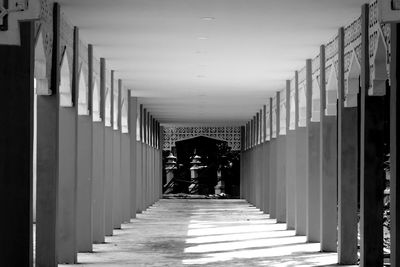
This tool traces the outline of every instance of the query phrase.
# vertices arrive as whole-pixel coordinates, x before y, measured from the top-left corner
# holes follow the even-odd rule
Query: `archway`
[[[114,80],[113,91],[114,92],[110,92],[113,94],[113,114],[112,118],[113,124],[113,128],[114,130],[118,130],[119,128],[119,120],[118,122],[119,114],[118,102],[119,100],[119,92],[118,85],[116,80]]]
[[[177,170],[175,173],[176,182],[171,192],[178,193],[193,193],[190,188],[191,182],[191,169],[193,165],[194,156],[198,156],[199,164],[202,168],[198,169],[198,186],[195,192],[202,195],[212,195],[216,193],[216,187],[219,182],[219,178],[223,183],[223,187],[221,191],[232,197],[238,197],[240,180],[240,152],[232,150],[226,141],[224,141],[203,136],[196,137],[176,142],[176,146],[173,150],[177,158]],[[165,151],[164,156],[167,157],[169,152]]]
[[[88,89],[86,80],[87,74],[87,70],[84,69],[83,65],[81,65],[79,73],[79,81],[78,100],[78,115],[89,115],[88,98]]]
[[[110,86],[107,81],[106,85],[105,94],[105,115],[104,113],[105,125],[107,127],[111,127],[112,123],[112,117],[111,119],[112,114],[111,107],[112,107],[111,100],[112,100],[111,96],[112,92],[111,91]]]
[[[358,96],[360,89],[360,83],[361,67],[356,55],[355,51],[353,51],[352,54],[348,72],[347,75],[345,90],[345,104],[344,102],[345,107],[356,107],[358,104]]]
[[[65,52],[63,57],[60,76],[61,75],[60,81],[60,85],[59,89],[60,93],[60,106],[63,107],[71,107],[73,106],[72,95],[71,78],[70,71],[70,67],[67,52]]]
[[[100,103],[101,99],[100,92],[97,81],[96,77],[94,80],[93,89],[93,95],[92,93],[93,99],[93,104],[92,108],[93,116],[93,120],[94,122],[98,122],[102,120],[100,112]]]
[[[336,68],[333,63],[332,63],[330,67],[329,75],[328,81],[326,87],[326,104],[325,115],[328,116],[336,116],[337,114],[337,109],[338,89],[338,81]]]

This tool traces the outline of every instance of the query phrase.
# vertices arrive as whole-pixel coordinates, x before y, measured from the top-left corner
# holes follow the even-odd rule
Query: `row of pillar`
[[[281,223],[286,223],[288,229],[294,229],[297,235],[305,235],[308,242],[318,242],[322,252],[338,252],[338,263],[343,264],[356,264],[358,260],[358,221],[360,216],[360,266],[383,266],[383,206],[385,146],[390,146],[391,180],[390,192],[391,206],[391,265],[397,266],[399,252],[397,228],[398,222],[397,143],[398,76],[399,48],[398,38],[399,23],[379,24],[382,28],[376,29],[372,14],[377,14],[375,1],[362,7],[362,14],[353,24],[339,29],[332,41],[320,47],[319,54],[313,59],[307,60],[304,68],[295,72],[293,79],[286,81],[286,88],[273,95],[249,122],[242,129],[241,197]],[[384,35],[383,29],[390,30],[391,35]],[[378,38],[371,38],[378,31]],[[359,25],[359,33],[353,30]],[[381,47],[385,41],[390,44]],[[390,129],[388,126],[390,113]],[[371,51],[371,45],[376,51]]]
[[[39,26],[33,21],[20,22],[20,46],[0,45],[0,83],[4,93],[0,103],[2,128],[0,147],[0,206],[4,215],[0,225],[6,230],[2,236],[0,254],[3,266],[33,266],[35,249],[35,266],[55,266],[59,263],[77,263],[77,252],[93,252],[93,244],[105,242],[105,237],[113,235],[113,229],[120,229],[123,223],[127,223],[160,199],[162,192],[161,125],[123,83],[115,78],[117,72],[107,71],[105,58],[98,60],[94,57],[93,45],[85,46],[80,40],[78,27],[66,27],[59,4],[55,3],[51,11],[52,23]],[[45,66],[37,64],[39,54],[46,55],[51,64],[45,78],[37,76]],[[47,55],[37,49],[51,32],[51,53]],[[34,250],[33,226],[36,222],[36,246]]]

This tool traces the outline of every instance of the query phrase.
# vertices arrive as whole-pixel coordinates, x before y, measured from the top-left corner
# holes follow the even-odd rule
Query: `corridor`
[[[129,223],[122,225],[122,230],[114,230],[114,236],[106,238],[106,243],[94,245],[92,253],[78,253],[79,266],[191,266],[267,266],[272,267],[299,266],[336,266],[337,258],[337,253],[319,253],[319,243],[306,243],[306,236],[295,236],[294,230],[286,230],[286,224],[277,224],[275,219],[269,219],[269,216],[242,200],[178,199],[162,199]]]
[[[0,202],[1,218],[0,267],[57,267],[66,264],[84,266],[326,266],[357,264],[362,267],[400,266],[400,158],[399,154],[400,96],[400,0],[17,0],[0,0]],[[218,195],[237,200],[163,199],[164,194]]]

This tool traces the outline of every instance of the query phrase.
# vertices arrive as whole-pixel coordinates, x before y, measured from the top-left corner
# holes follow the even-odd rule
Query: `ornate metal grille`
[[[172,147],[174,147],[176,142],[197,137],[202,136],[224,141],[226,141],[230,147],[234,150],[241,150],[241,134],[240,127],[164,127],[163,138],[163,150],[171,150]]]

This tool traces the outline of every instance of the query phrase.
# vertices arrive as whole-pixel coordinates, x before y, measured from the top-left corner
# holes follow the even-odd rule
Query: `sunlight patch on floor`
[[[287,224],[278,223],[273,219],[269,219],[269,215],[262,214],[255,208],[243,209],[248,217],[244,217],[232,210],[230,211],[237,220],[232,220],[232,217],[224,219],[221,213],[230,213],[226,209],[222,211],[218,207],[214,210],[211,208],[206,210],[198,210],[192,213],[191,219],[189,223],[186,241],[187,245],[184,250],[185,257],[182,261],[182,265],[235,266],[245,263],[251,266],[287,267],[324,266],[335,266],[338,260],[337,253],[320,253],[320,243],[306,243],[306,236],[296,236],[294,230],[287,230]],[[218,221],[214,218],[219,215]]]
[[[286,229],[286,224],[272,224],[264,223],[257,225],[247,225],[247,224],[236,226],[228,226],[226,227],[222,226],[210,228],[190,229],[192,227],[189,227],[188,236],[205,236],[214,235],[227,234],[244,233],[248,233],[272,231],[281,231]],[[229,222],[226,223],[229,224]]]
[[[283,246],[277,246],[270,248],[251,249],[244,246],[240,247],[232,247],[230,251],[218,253],[209,253],[201,254],[201,258],[187,259],[183,260],[183,264],[189,265],[192,264],[209,264],[240,259],[248,259],[263,258],[258,265],[271,266],[323,266],[337,263],[337,255],[335,254],[320,255],[316,254],[308,256],[300,254],[314,253],[318,253],[319,249],[319,245],[318,243],[302,244],[291,245],[287,244]],[[279,257],[279,265],[272,265]],[[305,242],[305,237],[301,240]],[[302,263],[302,261],[306,261],[306,263]]]
[[[222,242],[235,241],[250,240],[266,238],[288,237],[292,237],[296,235],[294,230],[286,231],[272,231],[268,232],[244,233],[233,234],[221,235],[203,236],[191,238],[187,238],[186,243],[191,244],[200,244],[205,243]]]
[[[243,249],[265,247],[278,247],[284,245],[304,243],[306,241],[306,237],[300,236],[296,236],[292,237],[279,238],[265,239],[261,239],[230,242],[215,243],[209,244],[203,244],[186,248],[184,252],[187,253],[204,253],[208,252],[229,251]]]

